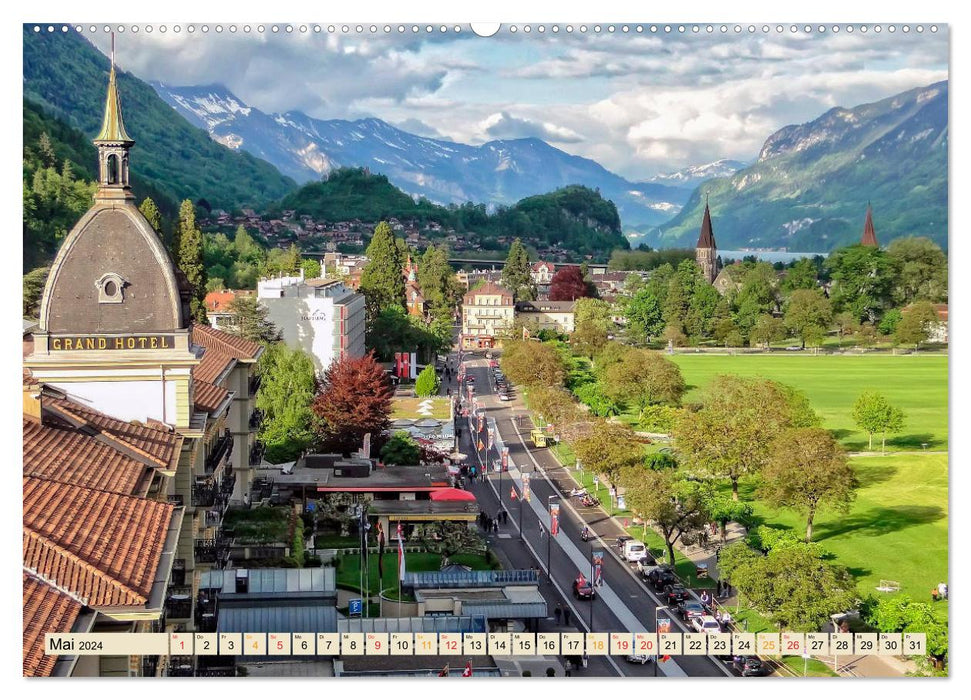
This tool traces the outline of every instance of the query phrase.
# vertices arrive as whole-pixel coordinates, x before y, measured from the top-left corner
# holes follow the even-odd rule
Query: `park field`
[[[875,590],[882,580],[898,581],[902,591],[921,601],[930,601],[929,591],[940,582],[948,580],[948,460],[945,454],[901,453],[887,456],[854,458],[851,462],[860,484],[855,500],[846,515],[824,510],[815,518],[813,540],[835,556],[838,563],[847,567],[856,580],[860,594],[884,595]],[[752,504],[757,521],[769,526],[787,528],[802,536],[805,531],[805,517],[792,511],[771,509],[755,497],[753,483],[742,483],[741,497]]]
[[[947,450],[948,437],[948,357],[939,355],[878,356],[874,355],[704,355],[680,354],[671,357],[680,367],[689,390],[684,398],[684,402],[699,400],[702,388],[717,374],[758,376],[788,384],[804,392],[822,418],[825,427],[831,430],[849,451],[867,450],[867,435],[856,427],[851,416],[853,404],[862,391],[874,390],[882,393],[906,414],[902,434],[887,437],[887,450],[922,450]],[[879,436],[874,436],[874,447],[879,451]]]

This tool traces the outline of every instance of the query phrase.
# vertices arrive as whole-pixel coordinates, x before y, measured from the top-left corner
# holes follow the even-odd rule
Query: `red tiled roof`
[[[48,676],[52,673],[57,657],[44,654],[44,633],[65,633],[70,632],[82,608],[81,604],[69,596],[46,583],[24,572],[23,579],[23,677]]]
[[[144,464],[75,430],[59,425],[45,425],[35,418],[23,417],[23,472],[25,476],[51,479],[117,493],[132,494],[144,493],[151,481],[152,469]]]
[[[210,350],[215,350],[243,361],[256,361],[264,348],[257,343],[247,340],[235,335],[203,325],[195,324],[192,328],[192,340],[195,344],[200,345]]]
[[[137,424],[117,419],[78,402],[63,398],[50,398],[44,397],[44,405],[79,419],[98,432],[112,439],[123,448],[133,449],[159,467],[165,467],[173,463],[177,458],[184,439],[172,430],[159,429],[157,421],[155,425]]]
[[[23,565],[25,569],[70,592],[91,607],[115,606],[140,607],[147,603],[162,553],[166,535],[174,510],[174,505],[158,501],[115,494],[48,480],[23,477]]]
[[[227,313],[229,304],[236,298],[236,292],[231,290],[225,290],[221,291],[214,291],[207,294],[204,300],[205,307],[208,312],[215,313]]]
[[[236,359],[233,357],[216,349],[207,349],[203,355],[202,359],[199,364],[194,366],[191,371],[194,380],[210,383],[214,383],[226,370],[235,364]]]
[[[197,378],[194,382],[194,405],[197,410],[213,413],[217,411],[223,404],[229,395],[229,391],[223,388]]]
[[[501,295],[508,298],[508,304],[512,304],[512,292],[505,288],[491,281],[484,282],[484,284],[469,291],[465,294],[463,300],[466,305],[472,305],[475,297],[481,295]]]

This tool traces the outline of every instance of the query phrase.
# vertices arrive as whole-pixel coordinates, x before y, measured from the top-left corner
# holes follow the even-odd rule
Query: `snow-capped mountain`
[[[726,177],[745,167],[746,163],[741,161],[726,159],[721,159],[707,164],[690,166],[671,173],[656,175],[651,181],[663,184],[687,187],[693,187],[706,180],[717,177]]]
[[[161,98],[192,123],[206,130],[214,140],[235,149],[246,151],[275,165],[281,172],[302,183],[317,180],[338,166],[366,167],[386,175],[391,182],[409,194],[424,196],[437,203],[463,203],[512,204],[524,197],[544,193],[575,183],[598,189],[617,206],[625,228],[657,226],[677,213],[690,194],[691,185],[679,182],[631,182],[603,168],[594,161],[569,154],[535,138],[493,141],[475,146],[415,135],[375,118],[355,120],[318,120],[300,112],[268,114],[247,105],[225,88],[219,85],[180,87],[152,83]]]

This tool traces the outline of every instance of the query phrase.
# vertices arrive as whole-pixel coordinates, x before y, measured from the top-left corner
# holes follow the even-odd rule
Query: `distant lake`
[[[774,251],[756,251],[734,250],[718,250],[718,255],[725,259],[731,259],[740,260],[747,256],[755,256],[756,259],[772,263],[779,262],[790,262],[802,258],[811,258],[817,255],[827,256],[827,253],[804,252]]]

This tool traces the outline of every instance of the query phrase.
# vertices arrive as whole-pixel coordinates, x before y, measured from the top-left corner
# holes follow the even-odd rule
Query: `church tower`
[[[868,202],[863,233],[860,244],[864,246],[873,247],[879,247],[872,218],[872,208]]]
[[[696,261],[701,268],[704,277],[709,284],[713,283],[718,274],[717,250],[712,228],[710,212],[706,196],[706,204],[699,237],[696,247]]]
[[[190,427],[192,396],[191,368],[200,362],[190,340],[189,283],[172,261],[159,236],[138,209],[130,185],[129,154],[134,142],[124,128],[113,54],[102,126],[94,141],[98,152],[98,187],[93,204],[65,238],[50,269],[41,302],[38,332],[34,336],[34,352],[24,360],[35,381],[62,391],[68,398],[125,421],[159,421],[180,430]]]

